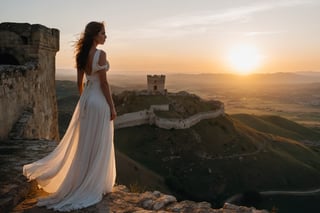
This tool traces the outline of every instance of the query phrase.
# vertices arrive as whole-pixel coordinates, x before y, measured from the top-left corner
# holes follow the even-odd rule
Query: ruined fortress
[[[117,117],[114,124],[116,129],[141,125],[146,124],[150,125],[154,125],[160,128],[167,129],[186,129],[191,127],[196,124],[202,120],[215,118],[221,115],[224,115],[224,104],[220,101],[218,107],[217,105],[217,109],[205,112],[200,112],[189,117],[184,119],[180,118],[166,118],[160,117],[156,115],[155,111],[169,111],[169,104],[152,105],[147,109],[142,110],[134,112],[126,113]],[[148,89],[146,93],[143,91],[136,93],[136,95],[160,95],[169,95],[165,87],[165,75],[147,75],[147,85]],[[170,96],[188,96],[188,93],[182,92],[178,94],[170,94]]]
[[[59,49],[59,31],[56,29],[51,29],[38,24],[33,25],[25,23],[0,23],[0,121],[0,141],[9,138],[17,139],[21,138],[30,139],[48,139],[59,140],[57,108],[55,89],[55,57],[56,53]]]

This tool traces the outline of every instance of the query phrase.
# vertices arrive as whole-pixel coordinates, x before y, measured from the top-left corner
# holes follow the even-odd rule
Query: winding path
[[[263,191],[258,193],[263,196],[264,195],[280,195],[305,196],[314,195],[319,193],[320,196],[320,188],[316,188],[316,189],[307,190],[303,191]],[[234,204],[242,200],[244,195],[245,194],[236,194],[228,198],[225,202],[226,203],[232,203]]]
[[[203,156],[200,157],[204,159],[216,160],[220,160],[229,159],[245,157],[250,156],[256,155],[263,151],[265,148],[267,144],[266,140],[265,142],[264,140],[261,145],[257,146],[257,150],[256,150],[252,152],[243,153],[239,154],[235,154],[223,156],[214,157],[209,155]]]
[[[300,196],[307,195],[311,195],[315,194],[320,193],[320,188],[316,188],[316,189],[301,191],[264,191],[259,193],[262,195],[302,195]]]

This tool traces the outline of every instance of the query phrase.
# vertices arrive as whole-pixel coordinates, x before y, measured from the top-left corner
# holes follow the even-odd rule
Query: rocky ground
[[[36,198],[47,195],[44,191],[38,189],[35,181],[27,182],[26,178],[22,175],[22,166],[27,163],[32,162],[44,156],[56,147],[56,142],[41,140],[13,140],[0,143],[0,170],[1,174],[0,181],[0,213],[10,212],[13,213],[46,213],[55,212],[42,207],[36,207]],[[225,204],[223,208],[219,209],[212,209],[210,203],[204,202],[182,201],[178,202],[175,197],[171,195],[167,195],[157,191],[140,193],[133,193],[128,190],[126,186],[120,185],[116,185],[112,193],[105,195],[101,202],[93,206],[81,210],[73,211],[79,213],[126,213],[133,212],[138,213],[161,212],[208,213],[265,213],[268,211],[258,210],[252,208],[237,206],[230,204]]]
[[[241,207],[230,204],[225,204],[223,208],[219,209],[212,209],[210,203],[204,202],[183,201],[177,202],[175,196],[163,194],[157,191],[140,193],[130,193],[126,186],[120,185],[114,187],[114,192],[113,192],[105,196],[101,202],[93,206],[81,210],[73,211],[79,213],[127,213],[131,212],[140,213],[159,212],[166,213],[164,212],[204,213],[262,213],[266,211],[257,210],[253,208]],[[11,213],[48,213],[55,212],[42,207],[35,207],[37,197],[45,195],[46,193],[36,188],[36,184],[33,184],[34,186],[27,198],[13,209]]]

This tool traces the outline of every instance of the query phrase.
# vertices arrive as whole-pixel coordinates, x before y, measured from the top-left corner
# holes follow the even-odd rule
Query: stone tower
[[[59,139],[57,110],[55,86],[55,59],[56,53],[59,49],[59,31],[56,29],[51,29],[38,24],[33,25],[25,23],[0,23],[0,139],[5,139],[9,137],[14,138],[39,139]]]
[[[148,92],[151,94],[161,93],[162,94],[166,94],[165,83],[165,75],[147,75]]]

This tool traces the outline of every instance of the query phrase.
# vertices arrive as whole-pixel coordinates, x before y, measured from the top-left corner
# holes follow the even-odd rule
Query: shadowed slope
[[[313,140],[320,141],[320,132],[314,130],[303,126],[295,122],[289,120],[285,118],[279,116],[267,115],[261,115],[261,116],[245,114],[235,114],[230,116],[231,117],[242,122],[243,123],[248,126],[259,131],[289,138],[297,140]]]
[[[228,197],[234,194],[250,190],[260,191],[276,189],[288,190],[293,189],[301,189],[317,187],[320,176],[320,155],[297,141],[260,132],[228,116],[221,116],[215,119],[204,120],[190,129],[184,130],[166,130],[147,125],[116,130],[116,147],[129,156],[164,177],[170,189],[174,191],[179,198],[198,200],[207,200],[214,204],[219,205]]]

